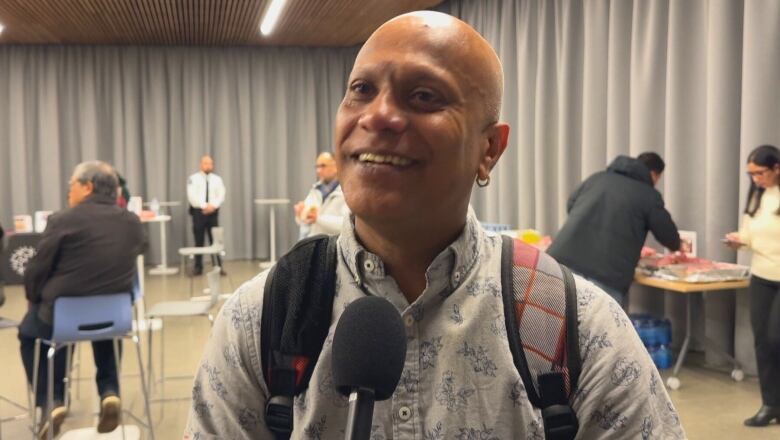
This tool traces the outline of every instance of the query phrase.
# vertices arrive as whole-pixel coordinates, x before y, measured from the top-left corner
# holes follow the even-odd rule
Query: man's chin
[[[401,200],[395,200],[391,198],[383,198],[381,199],[357,200],[352,203],[348,202],[347,204],[355,217],[368,224],[376,225],[408,223],[418,217],[419,213],[415,214],[416,210],[407,201]]]

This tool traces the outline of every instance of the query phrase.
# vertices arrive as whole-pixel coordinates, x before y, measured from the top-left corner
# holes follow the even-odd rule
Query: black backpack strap
[[[566,343],[567,347],[566,352],[566,358],[569,374],[571,398],[577,389],[582,364],[579,346],[577,287],[572,273],[570,269],[562,264],[559,264],[563,277],[565,289],[566,303],[566,320],[567,334]]]
[[[537,270],[529,262],[516,264],[515,257],[515,240],[502,235],[502,258],[501,267],[502,289],[508,341],[516,367],[526,387],[527,396],[534,407],[541,408],[546,440],[567,440],[574,439],[579,427],[576,415],[570,403],[576,389],[581,368],[581,362],[579,351],[576,287],[572,273],[565,267],[559,264],[564,292],[541,288],[534,292],[538,295],[555,295],[563,293],[565,300],[563,311],[565,323],[565,344],[561,357],[553,360],[548,370],[532,370],[527,359],[526,348],[521,337],[524,325],[531,325],[524,319],[517,323],[518,307],[526,307],[520,302],[532,281],[523,283],[515,279],[515,265],[533,272]],[[540,351],[549,353],[558,351],[553,345],[557,343],[557,337],[547,337],[535,343],[548,344]],[[538,264],[540,258],[551,258],[540,253],[532,264]],[[566,384],[566,377],[570,380],[568,390]],[[522,256],[517,261],[528,260]]]
[[[330,327],[335,289],[337,254],[337,236],[318,235],[299,242],[286,254],[280,258],[268,274],[265,285],[261,323],[261,358],[264,378],[270,394],[266,407],[265,419],[266,425],[275,435],[277,439],[289,439],[293,429],[293,397],[306,389]]]

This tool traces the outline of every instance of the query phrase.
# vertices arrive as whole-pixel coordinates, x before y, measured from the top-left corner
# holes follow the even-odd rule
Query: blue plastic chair
[[[81,374],[81,366],[78,360],[72,363],[71,362],[71,357],[79,358],[78,353],[78,345],[72,348],[70,346],[67,353],[67,365],[72,367],[70,371],[75,370],[76,372],[76,376],[75,380],[82,380]],[[133,279],[131,295],[131,299],[134,305],[138,304],[138,300],[143,298],[143,291],[140,285],[140,277],[137,271]],[[65,397],[66,406],[69,407],[70,396],[68,392]],[[66,384],[70,384],[73,379],[68,374],[65,379]],[[138,315],[138,311],[134,308],[134,317],[137,321]],[[76,387],[76,398],[80,397],[79,387]]]
[[[129,338],[135,343],[141,382],[141,389],[144,397],[146,425],[150,438],[155,439],[149,409],[149,402],[138,335],[132,329],[133,313],[132,293],[127,292],[121,293],[85,296],[60,297],[55,300],[53,315],[53,332],[50,340],[36,339],[33,377],[38,378],[40,343],[48,345],[47,358],[48,369],[47,386],[47,398],[48,408],[53,408],[53,380],[54,358],[57,350],[79,342],[113,340],[116,366],[118,375],[120,375],[120,366],[118,339]],[[48,413],[49,422],[48,439],[53,440],[51,412]],[[38,379],[33,381],[32,396],[36,396]],[[70,369],[70,358],[66,363],[66,369]],[[34,410],[31,416],[35,424]],[[129,414],[141,424],[140,420]],[[122,426],[124,439],[124,424]],[[70,373],[66,372],[66,378]]]

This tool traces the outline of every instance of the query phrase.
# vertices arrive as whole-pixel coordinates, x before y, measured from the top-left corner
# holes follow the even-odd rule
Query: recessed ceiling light
[[[266,36],[270,34],[275,26],[287,1],[285,0],[272,0],[272,1],[265,14],[261,22],[260,29],[261,33]]]

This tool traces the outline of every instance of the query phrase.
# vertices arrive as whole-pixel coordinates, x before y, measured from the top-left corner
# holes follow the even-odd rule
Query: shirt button
[[[411,327],[413,326],[415,321],[413,316],[409,315],[407,315],[404,319],[404,321],[407,327]]]
[[[403,406],[399,408],[398,413],[399,418],[403,421],[407,421],[411,418],[412,412],[410,408],[406,406]]]
[[[375,265],[373,261],[369,260],[365,260],[364,263],[364,269],[369,272],[373,272]]]
[[[454,275],[454,279],[456,283],[460,281],[461,275],[461,273],[460,272],[456,272]]]

